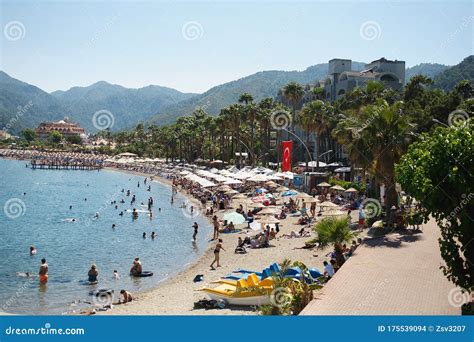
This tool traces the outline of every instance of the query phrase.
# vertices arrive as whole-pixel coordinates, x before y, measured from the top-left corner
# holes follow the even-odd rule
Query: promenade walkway
[[[396,234],[381,238],[371,240],[358,248],[355,255],[349,259],[346,263],[327,285],[303,311],[301,315],[457,315],[461,312],[460,308],[450,304],[449,296],[453,297],[454,285],[443,274],[439,267],[443,264],[437,240],[440,235],[439,229],[432,219],[425,225],[422,233],[408,234],[404,235]]]

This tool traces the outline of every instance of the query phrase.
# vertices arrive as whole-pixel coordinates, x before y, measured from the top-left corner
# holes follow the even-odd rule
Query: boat
[[[273,281],[270,277],[260,281],[256,274],[250,274],[247,279],[231,280],[222,279],[217,282],[221,284],[214,288],[203,288],[199,290],[204,292],[212,299],[217,301],[221,300],[230,305],[247,306],[267,305],[271,303],[271,299],[270,296],[273,290]]]

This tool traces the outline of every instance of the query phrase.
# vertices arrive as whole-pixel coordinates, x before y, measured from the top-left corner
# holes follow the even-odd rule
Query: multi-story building
[[[363,71],[356,71],[352,70],[352,60],[348,59],[333,59],[329,61],[328,75],[324,82],[324,92],[326,100],[334,101],[343,96],[354,88],[364,86],[370,81],[377,81],[382,83],[385,87],[397,90],[401,90],[405,82],[405,61],[393,61],[382,58],[365,65]]]
[[[84,129],[77,124],[72,122],[66,117],[66,119],[55,122],[45,122],[41,123],[36,129],[36,133],[39,139],[47,139],[52,132],[56,131],[62,134],[66,138],[73,136],[78,136],[82,138],[86,136]]]

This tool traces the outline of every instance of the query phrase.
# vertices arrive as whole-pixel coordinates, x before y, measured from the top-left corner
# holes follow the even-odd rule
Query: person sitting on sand
[[[324,275],[328,277],[329,280],[332,276],[333,276],[335,272],[333,266],[326,261],[323,262],[324,268]]]
[[[42,263],[39,270],[39,278],[40,284],[46,284],[48,280],[48,270],[49,270],[47,262],[46,264],[46,259],[42,258],[41,263]]]
[[[97,276],[98,278],[98,272],[97,268],[95,264],[92,264],[90,270],[88,272],[88,281],[91,282],[96,282],[98,281]]]
[[[140,261],[138,257],[134,259],[133,265],[130,271],[130,273],[134,276],[140,276],[142,272],[142,266]]]
[[[235,253],[238,254],[242,254],[246,253],[246,251],[245,246],[244,248],[245,243],[240,236],[239,238],[238,236],[238,241],[236,249],[235,248]]]
[[[123,300],[118,302],[121,303],[125,303],[130,302],[134,299],[133,298],[130,292],[127,291],[123,289],[120,292],[120,293],[122,296]]]
[[[30,254],[31,256],[36,255],[37,251],[35,247],[34,246],[30,246]]]

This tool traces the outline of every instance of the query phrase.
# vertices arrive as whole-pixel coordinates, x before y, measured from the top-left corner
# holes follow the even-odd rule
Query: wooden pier
[[[30,161],[30,167],[33,169],[40,169],[71,170],[98,170],[102,168],[102,164],[101,163],[86,161],[76,161],[72,162],[66,161],[37,160],[34,159]]]

